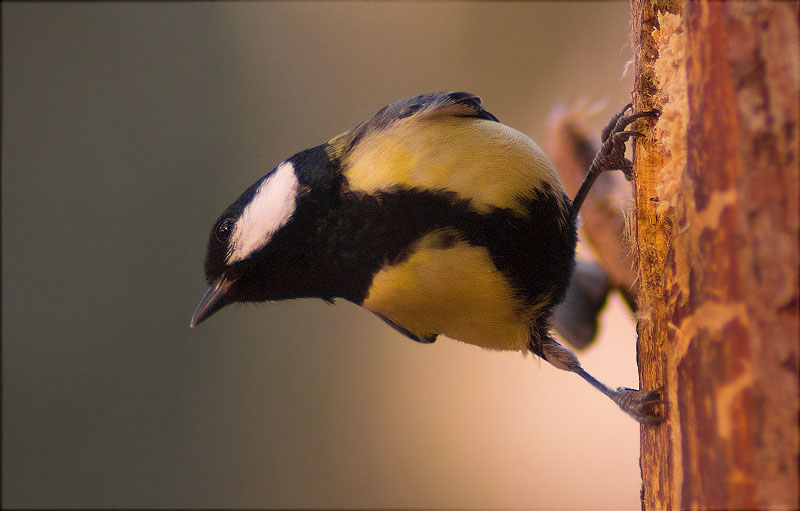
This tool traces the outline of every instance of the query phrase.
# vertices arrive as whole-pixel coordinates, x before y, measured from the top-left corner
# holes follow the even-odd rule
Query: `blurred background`
[[[628,3],[535,3],[501,4],[72,3],[2,4],[2,474],[4,507],[389,507],[639,509],[638,425],[583,381],[529,355],[490,352],[444,338],[429,346],[412,342],[353,304],[308,301],[229,307],[195,330],[187,328],[191,313],[205,290],[202,266],[208,230],[224,207],[280,160],[344,131],[398,98],[425,92],[461,89],[480,95],[489,112],[543,143],[549,111],[559,102],[604,100],[608,106],[592,118],[597,131],[628,98],[631,79],[622,75],[628,57]],[[581,355],[584,367],[609,385],[638,386],[631,316],[615,295],[603,317],[599,342]]]

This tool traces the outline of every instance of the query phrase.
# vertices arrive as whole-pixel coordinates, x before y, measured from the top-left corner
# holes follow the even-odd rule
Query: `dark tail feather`
[[[592,342],[597,332],[599,315],[605,304],[608,295],[612,288],[610,281],[602,268],[598,265],[576,260],[576,265],[564,300],[554,310],[552,317],[553,328],[572,346],[578,349],[583,349]]]

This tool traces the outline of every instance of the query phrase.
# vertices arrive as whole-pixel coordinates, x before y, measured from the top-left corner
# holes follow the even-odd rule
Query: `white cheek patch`
[[[296,201],[299,184],[292,163],[285,162],[278,166],[274,173],[261,183],[249,203],[243,210],[236,222],[231,233],[226,261],[229,264],[243,260],[267,244],[275,233],[289,221],[296,209]]]

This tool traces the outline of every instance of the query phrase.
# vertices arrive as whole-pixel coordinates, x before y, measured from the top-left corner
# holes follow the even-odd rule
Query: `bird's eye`
[[[233,229],[234,223],[234,219],[228,218],[220,222],[217,226],[215,230],[215,234],[218,241],[223,243],[227,241]]]

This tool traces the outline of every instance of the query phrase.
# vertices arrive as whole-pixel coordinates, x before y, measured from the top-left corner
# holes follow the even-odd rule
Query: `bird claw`
[[[602,146],[595,157],[591,167],[593,171],[599,173],[610,170],[621,170],[629,181],[632,177],[633,168],[631,162],[625,156],[625,144],[629,139],[644,136],[640,131],[626,130],[626,127],[638,119],[647,117],[656,118],[660,115],[660,111],[655,110],[625,114],[633,106],[629,103],[621,111],[614,115],[609,123],[601,132]]]
[[[663,408],[663,389],[660,388],[655,390],[645,391],[620,387],[612,398],[622,410],[629,414],[641,424],[649,426],[658,424],[664,421],[665,415]]]

